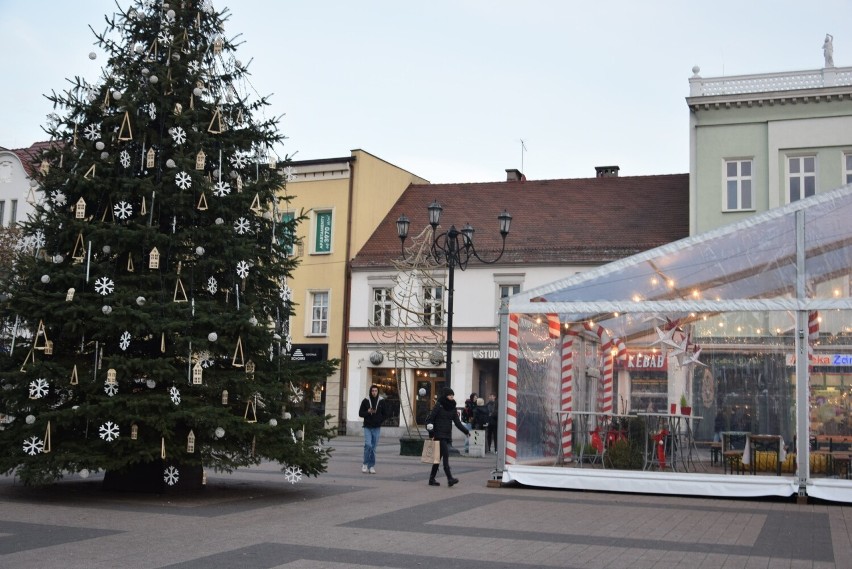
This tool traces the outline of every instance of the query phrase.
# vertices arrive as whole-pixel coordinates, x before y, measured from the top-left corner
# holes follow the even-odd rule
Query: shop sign
[[[818,355],[814,354],[811,359],[811,365],[817,366],[838,367],[852,366],[852,354],[822,354]],[[796,360],[795,354],[786,354],[786,362],[787,366],[795,366]]]
[[[500,350],[486,350],[484,349],[473,352],[473,359],[492,359],[492,360],[500,358]]]
[[[626,362],[623,362],[623,367],[628,370],[656,370],[663,371],[667,370],[667,359],[665,355],[661,353],[650,353],[646,354],[640,353],[629,353]]]
[[[293,344],[289,353],[287,353],[292,361],[311,362],[319,362],[327,360],[328,348],[328,344]]]

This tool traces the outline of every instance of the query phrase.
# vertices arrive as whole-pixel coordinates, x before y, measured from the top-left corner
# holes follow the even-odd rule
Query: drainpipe
[[[351,284],[351,258],[352,238],[354,182],[356,162],[353,156],[350,166],[349,184],[347,201],[348,205],[346,229],[345,273],[344,278],[344,295],[343,322],[341,338],[341,361],[339,371],[340,378],[339,385],[338,434],[345,435],[347,430],[346,399],[345,395],[348,390],[348,350],[349,332]]]

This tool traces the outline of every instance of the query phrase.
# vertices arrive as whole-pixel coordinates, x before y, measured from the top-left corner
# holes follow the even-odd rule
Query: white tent
[[[804,494],[839,501],[852,501],[852,483],[841,473],[812,458],[808,442],[818,434],[851,435],[848,413],[852,392],[852,186],[846,186],[673,243],[511,297],[501,325],[503,416],[500,458],[503,480],[539,486],[657,493],[744,496]],[[586,443],[573,420],[585,413],[630,414],[645,410],[634,359],[650,356],[652,361],[666,363],[652,375],[665,392],[653,395],[669,404],[684,396],[695,411],[691,443],[709,443],[722,422],[725,430],[780,437],[789,455],[782,474],[756,471],[753,476],[721,474],[699,465],[631,470],[566,467],[577,463],[578,446]]]

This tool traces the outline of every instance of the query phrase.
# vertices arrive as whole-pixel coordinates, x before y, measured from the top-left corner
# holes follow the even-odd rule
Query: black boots
[[[430,478],[428,484],[431,486],[440,486],[440,483],[434,478]]]
[[[449,477],[448,480],[448,486],[452,487],[453,486],[458,483],[459,483],[459,480],[457,478]]]

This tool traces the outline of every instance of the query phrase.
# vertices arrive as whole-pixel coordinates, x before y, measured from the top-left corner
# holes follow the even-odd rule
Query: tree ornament
[[[221,114],[221,107],[216,106],[213,116],[208,126],[207,131],[212,134],[219,134],[223,132],[223,126]]]
[[[160,265],[160,254],[157,248],[155,247],[149,252],[149,269],[159,269]]]
[[[188,173],[181,171],[175,177],[175,183],[181,190],[185,190],[190,188],[192,184],[192,180]]]
[[[75,219],[85,219],[86,203],[83,197],[80,197],[75,206]]]
[[[256,408],[256,403],[254,398],[252,398],[247,401],[246,409],[244,415],[244,419],[249,423],[257,423]]]
[[[203,369],[200,362],[196,362],[192,369],[192,383],[195,385],[199,385],[203,383]]]
[[[199,211],[206,211],[208,208],[208,206],[205,193],[202,191],[200,195],[198,203],[196,207]]]
[[[217,427],[214,432],[216,438],[220,439],[224,437],[225,435],[225,430],[221,427]]]
[[[46,333],[46,329],[43,320],[40,320],[37,328],[35,338],[33,342],[33,348],[37,350],[44,350],[48,339]]]
[[[74,249],[72,253],[72,259],[76,263],[82,263],[85,257],[85,248],[82,233],[79,233],[76,241]],[[83,213],[85,213],[85,202],[83,202]],[[77,209],[78,215],[80,210]],[[78,208],[80,203],[78,202]]]
[[[156,154],[152,146],[147,152],[146,155],[146,168],[154,168],[155,163]]]
[[[191,429],[187,437],[187,453],[195,453],[195,437],[194,433]]]
[[[221,401],[222,405],[228,405],[228,392],[227,390],[223,390],[221,396]]]
[[[131,432],[130,436],[131,440],[137,440],[138,438],[138,426],[136,423],[132,423],[134,424],[131,424]]]
[[[111,442],[119,437],[119,429],[118,425],[110,421],[108,421],[101,425],[99,429],[99,437],[107,442]]]
[[[49,385],[46,379],[42,378],[39,378],[34,380],[29,383],[29,399],[39,399],[46,396],[49,390]]]
[[[117,383],[117,373],[115,369],[111,368],[107,370],[107,378],[106,383],[112,385],[118,384]]]
[[[184,302],[188,302],[188,298],[183,284],[180,278],[178,278],[175,287],[174,293],[173,302],[179,303]]]
[[[118,141],[129,141],[133,139],[131,123],[130,124],[129,112],[125,111],[121,126],[118,135]]]
[[[235,347],[234,355],[232,361],[232,367],[244,367],[245,363],[242,341],[241,336],[239,336]]]
[[[76,363],[73,367],[70,380],[70,385],[78,385],[79,382],[77,368]]]

